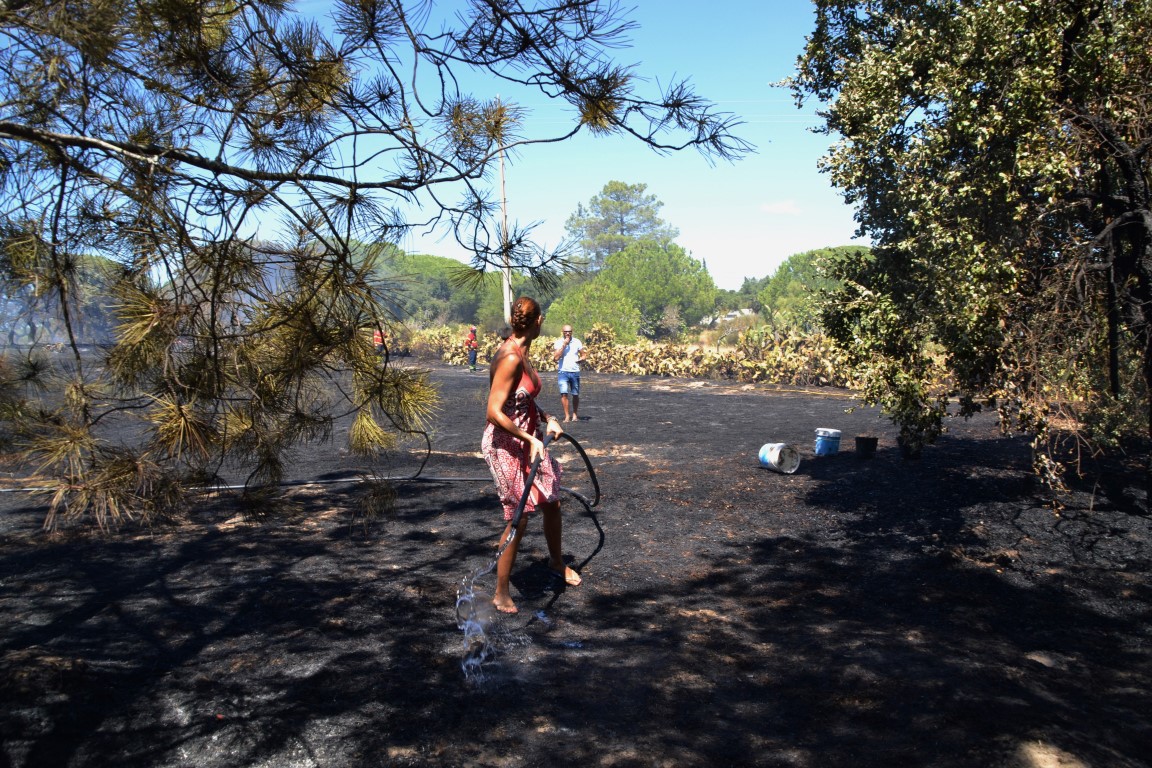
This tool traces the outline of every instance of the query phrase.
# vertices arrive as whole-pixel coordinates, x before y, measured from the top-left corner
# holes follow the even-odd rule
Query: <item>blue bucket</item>
[[[815,452],[816,456],[824,456],[838,453],[841,433],[840,430],[824,428],[816,429]]]

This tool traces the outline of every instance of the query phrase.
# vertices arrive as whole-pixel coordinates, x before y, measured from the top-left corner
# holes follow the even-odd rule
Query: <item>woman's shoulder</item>
[[[523,358],[516,346],[507,341],[500,345],[494,354],[492,362],[492,366],[497,369],[501,367],[511,366],[518,367],[523,364]]]

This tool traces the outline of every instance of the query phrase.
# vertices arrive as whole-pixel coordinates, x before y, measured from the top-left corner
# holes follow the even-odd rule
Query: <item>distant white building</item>
[[[734,310],[729,312],[722,316],[717,317],[711,316],[702,318],[700,322],[701,326],[711,326],[719,322],[730,322],[742,317],[756,314],[754,310],[749,308]]]

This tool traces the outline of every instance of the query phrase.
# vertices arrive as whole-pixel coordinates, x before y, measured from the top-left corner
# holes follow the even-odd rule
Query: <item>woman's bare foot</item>
[[[562,569],[550,568],[555,575],[559,578],[563,578],[564,582],[570,586],[579,586],[582,582],[582,578],[575,570],[565,565]]]
[[[518,608],[510,597],[507,596],[503,597],[498,596],[493,598],[493,604],[499,612],[510,614],[514,614],[518,613]]]

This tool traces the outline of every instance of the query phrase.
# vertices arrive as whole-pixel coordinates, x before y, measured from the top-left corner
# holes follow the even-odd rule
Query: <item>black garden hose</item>
[[[543,451],[534,461],[526,478],[524,490],[512,517],[508,536],[501,546],[496,556],[497,561],[514,537],[532,488],[533,483],[540,464],[545,455]],[[562,489],[575,496],[590,508],[595,507],[600,499],[600,490],[594,470],[586,453],[577,440],[565,432],[558,435],[573,445],[585,463],[594,491],[594,500],[589,500],[579,493],[567,488]],[[554,440],[553,435],[546,433],[542,441],[544,450]]]
[[[596,475],[590,460],[583,448],[577,440],[565,431],[559,436],[571,443],[581,457],[584,463],[594,490],[594,498],[589,500],[581,494],[569,488],[561,488],[576,497],[581,501],[590,509],[594,507],[599,503],[601,495],[600,489]]]
[[[467,635],[469,626],[477,627],[476,621],[474,583],[476,579],[490,573],[495,569],[500,558],[514,538],[543,455],[532,463],[526,480],[525,489],[512,517],[507,538],[502,543],[492,561],[485,567],[464,578],[457,592],[456,613],[458,626],[465,629]],[[560,435],[573,445],[585,463],[594,491],[594,498],[590,500],[573,490],[566,488],[560,488],[571,494],[584,504],[595,522],[596,520],[592,508],[600,502],[600,489],[594,470],[586,453],[577,440],[566,433]],[[553,436],[546,434],[542,441],[545,449],[552,442]],[[596,526],[600,533],[600,543],[596,551],[603,545],[604,534],[597,521]],[[470,648],[468,658],[471,659],[475,649]]]
[[[553,435],[545,433],[542,442],[542,449],[540,455],[533,461],[526,479],[524,490],[512,517],[510,537],[514,534],[522,515],[531,491],[534,480],[541,462],[544,458],[546,449],[553,439]]]

